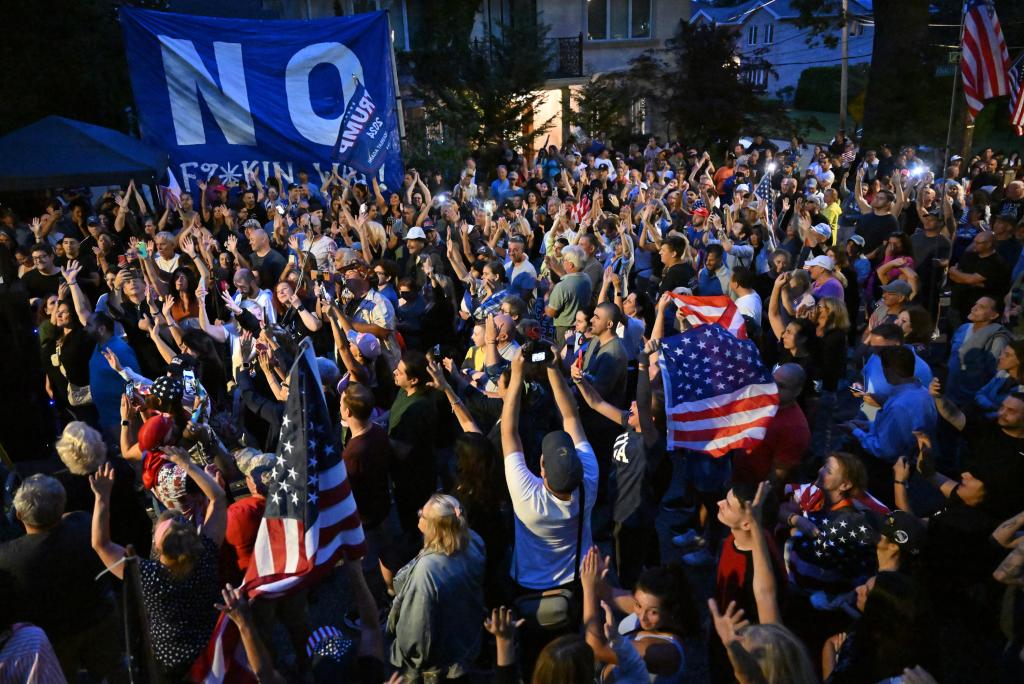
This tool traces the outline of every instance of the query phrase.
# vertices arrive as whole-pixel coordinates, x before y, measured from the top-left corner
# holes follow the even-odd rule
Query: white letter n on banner
[[[192,41],[162,35],[157,37],[160,42],[177,144],[182,145],[201,145],[207,143],[199,99],[201,95],[229,144],[255,146],[256,142],[255,129],[248,99],[243,66],[241,44],[217,42],[213,44],[220,84],[219,86],[203,63]]]

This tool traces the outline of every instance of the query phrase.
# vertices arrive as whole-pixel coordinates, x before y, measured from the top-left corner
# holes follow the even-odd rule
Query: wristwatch
[[[121,422],[121,426],[124,427],[129,427],[130,425],[130,421],[126,420],[122,420]]]

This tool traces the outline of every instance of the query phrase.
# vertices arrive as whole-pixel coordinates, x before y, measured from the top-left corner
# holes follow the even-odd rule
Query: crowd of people
[[[208,178],[166,205],[152,206],[134,183],[94,196],[83,190],[60,190],[37,217],[0,209],[0,280],[34,327],[57,453],[10,454],[20,480],[0,555],[0,682],[126,681],[123,583],[135,569],[156,680],[186,682],[223,612],[237,624],[249,663],[259,681],[731,682],[803,683],[1022,681],[1024,671],[1024,278],[1024,168],[1016,154],[942,159],[933,171],[912,147],[860,148],[840,132],[828,145],[780,147],[759,134],[723,152],[652,139],[618,148],[598,135],[526,155],[503,144],[495,168],[479,168],[471,155],[455,178],[410,168],[398,189],[355,176]],[[339,584],[313,584],[278,600],[249,599],[238,588],[250,567],[272,480],[292,364],[302,345],[312,345],[323,390],[367,540],[367,557],[343,563],[346,609],[325,625],[310,624],[310,602]],[[778,387],[778,406],[756,447],[720,456],[665,446],[671,405],[659,361],[663,343],[690,327],[672,294],[729,297]]]

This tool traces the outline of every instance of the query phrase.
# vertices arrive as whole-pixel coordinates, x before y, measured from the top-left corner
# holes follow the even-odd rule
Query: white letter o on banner
[[[319,64],[331,64],[339,71],[345,102],[349,101],[355,89],[354,75],[364,84],[361,62],[349,48],[339,43],[318,43],[302,49],[293,56],[286,67],[285,81],[287,102],[290,117],[298,133],[313,143],[332,146],[337,142],[342,115],[332,118],[321,117],[313,110],[310,93],[309,78],[311,71]]]

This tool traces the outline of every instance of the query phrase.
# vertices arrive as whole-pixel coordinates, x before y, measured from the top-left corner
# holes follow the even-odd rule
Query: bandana
[[[165,462],[160,469],[157,476],[157,481],[154,491],[159,500],[169,507],[183,499],[186,492],[187,472],[179,466]]]

